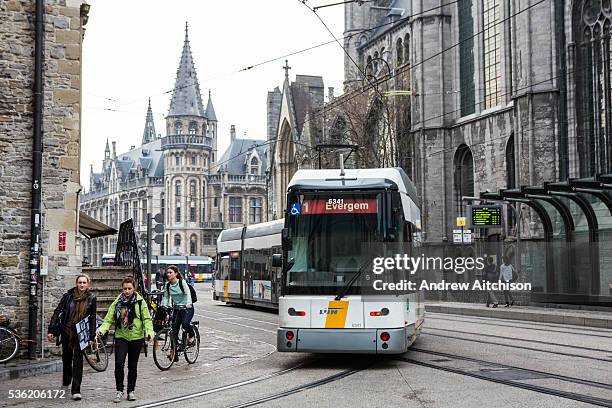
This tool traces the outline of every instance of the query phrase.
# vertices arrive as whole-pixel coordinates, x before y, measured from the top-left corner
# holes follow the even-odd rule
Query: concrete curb
[[[426,304],[424,309],[428,312],[470,316],[485,317],[502,319],[532,321],[536,322],[561,324],[612,329],[612,314],[608,316],[596,314],[588,314],[581,316],[578,314],[565,311],[552,312],[545,310],[541,311],[537,310],[513,308],[506,309],[502,307],[494,309],[492,308],[478,308],[472,307],[450,306],[442,304]]]
[[[61,360],[54,360],[50,361],[26,363],[7,367],[0,368],[0,381],[12,380],[19,378],[25,378],[42,374],[57,372],[61,372],[63,366]]]

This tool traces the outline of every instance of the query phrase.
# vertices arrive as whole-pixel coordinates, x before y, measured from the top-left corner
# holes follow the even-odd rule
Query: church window
[[[367,58],[366,69],[366,76],[372,74],[372,70],[373,68],[371,63],[372,61],[372,56],[370,55],[369,54]]]
[[[123,205],[123,221],[129,219],[129,202],[125,202]]]
[[[403,45],[402,38],[398,38],[396,42],[396,62],[397,66],[399,66],[403,64]]]
[[[176,122],[175,125],[175,133],[178,135],[182,134],[182,123],[180,122]]]
[[[180,181],[176,181],[175,186],[175,195],[178,203],[182,195],[182,185]]]
[[[196,192],[196,183],[195,181],[191,181],[190,186],[190,195],[189,199],[192,201],[196,200],[197,199]]]
[[[473,32],[472,0],[459,0],[458,5],[459,43],[460,88],[461,104],[461,115],[468,115],[475,112],[475,97],[474,74],[474,63],[473,46],[474,48]]]
[[[575,67],[580,67],[580,72],[573,73],[576,83],[576,103],[578,122],[578,139],[577,144],[580,176],[585,177],[592,176],[597,173],[607,173],[612,171],[612,125],[612,50],[612,21],[610,1],[584,1],[575,2],[573,13],[573,29],[576,40]]]
[[[258,197],[253,197],[255,198],[250,198],[249,217],[249,221],[251,224],[258,223],[262,222],[262,198]]]
[[[176,247],[180,247],[181,243],[181,238],[179,234],[176,234],[174,237],[174,246]]]
[[[190,206],[190,222],[196,222],[196,208],[192,206],[191,208]]]
[[[176,166],[180,166],[180,156],[176,155],[175,158],[175,164]]]
[[[192,156],[191,159],[191,165],[194,166],[196,165],[196,156]]]
[[[509,138],[506,145],[506,177],[507,179],[506,188],[510,189],[515,188],[516,184],[515,179],[516,173],[515,162],[514,135],[512,134]],[[514,212],[510,210],[507,217],[508,219],[508,225],[509,229],[513,228],[515,224],[514,219]]]
[[[403,43],[404,47],[404,61],[407,63],[411,62],[410,61],[410,34],[408,33],[406,33],[404,37]]]
[[[501,50],[500,17],[501,7],[498,0],[483,0],[483,22],[484,26],[483,30],[484,70],[484,108],[487,109],[501,104],[501,76],[500,72],[501,62],[500,58]]]
[[[181,207],[176,207],[175,216],[175,221],[176,223],[180,223],[181,221]]]
[[[462,143],[456,151],[454,163],[454,176],[456,199],[455,201],[458,214],[463,214],[462,196],[474,196],[474,165],[472,152],[468,146]]]
[[[374,54],[373,61],[373,75],[377,75],[378,73],[378,61],[377,61],[379,57],[378,51],[377,50]]]
[[[236,223],[242,222],[242,197],[229,197],[229,222]]]
[[[190,122],[188,131],[190,135],[195,135],[197,132],[197,123],[195,122]]]

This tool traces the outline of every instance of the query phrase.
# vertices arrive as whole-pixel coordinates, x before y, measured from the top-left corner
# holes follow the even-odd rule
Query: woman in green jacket
[[[99,335],[104,335],[113,323],[115,324],[115,367],[116,395],[114,402],[118,403],[123,399],[124,387],[124,368],[126,357],[128,357],[128,371],[127,400],[132,401],[136,400],[134,392],[137,376],[137,366],[144,339],[150,340],[154,335],[152,320],[146,303],[140,294],[136,292],[137,284],[134,278],[128,276],[122,280],[122,293],[111,305],[99,330]]]

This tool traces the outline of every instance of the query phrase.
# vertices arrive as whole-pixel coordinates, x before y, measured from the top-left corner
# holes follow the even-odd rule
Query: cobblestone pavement
[[[170,370],[162,372],[155,366],[150,346],[147,358],[142,353],[139,360],[136,394],[141,389],[149,389],[148,384],[155,383],[164,384],[163,388],[186,381],[202,379],[201,384],[206,385],[206,376],[216,371],[228,369],[252,362],[257,359],[267,356],[275,351],[275,347],[268,343],[216,329],[207,328],[200,325],[201,344],[199,360],[193,365],[187,364],[182,355],[179,362],[174,364]],[[0,384],[0,406],[24,406],[28,407],[55,406],[68,402],[72,403],[69,390],[65,392],[64,398],[44,399],[21,399],[9,398],[9,390],[61,390],[61,372],[26,378],[6,381]],[[117,406],[110,401],[115,395],[114,374],[114,353],[109,358],[109,366],[105,372],[96,372],[85,363],[82,388],[83,402],[89,406],[93,403],[97,406]],[[126,381],[127,385],[127,362],[126,364]]]

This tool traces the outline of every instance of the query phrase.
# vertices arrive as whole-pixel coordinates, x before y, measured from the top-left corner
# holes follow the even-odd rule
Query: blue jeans
[[[194,309],[192,304],[192,307],[188,309],[175,310],[174,313],[172,325],[173,332],[174,332],[178,339],[181,339],[178,335],[179,330],[179,326],[182,326],[183,330],[189,334],[189,336],[193,336],[194,332],[190,324],[194,314]]]

